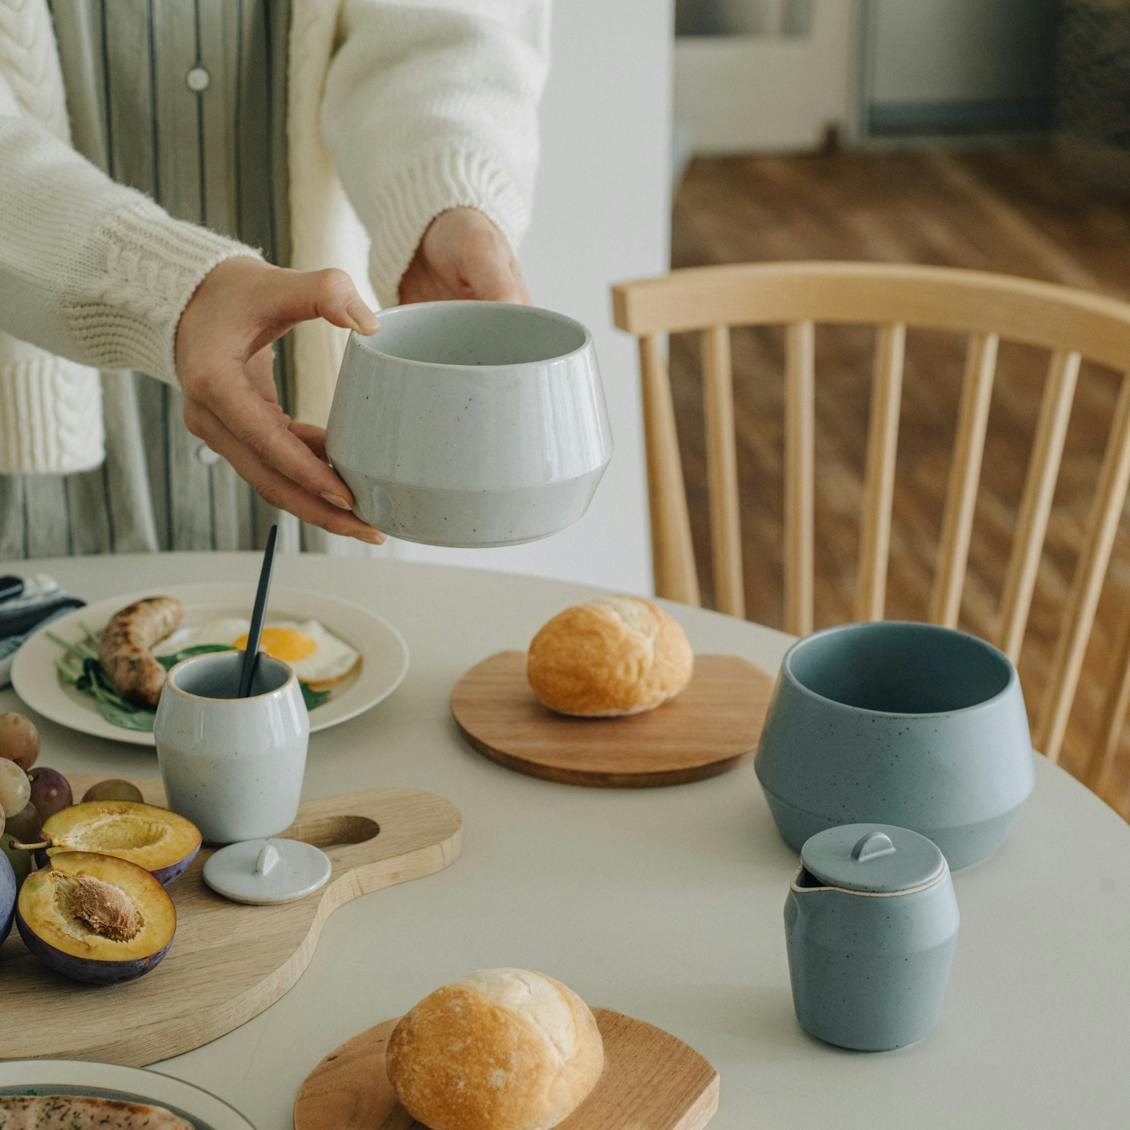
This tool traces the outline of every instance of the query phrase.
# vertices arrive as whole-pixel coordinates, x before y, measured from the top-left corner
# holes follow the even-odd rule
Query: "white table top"
[[[478,967],[523,966],[546,970],[598,1005],[629,1013],[668,1029],[707,1056],[721,1072],[723,1099],[711,1130],[748,1130],[752,1126],[873,1130],[884,1128],[1116,1127],[1126,1125],[1130,1083],[1130,827],[1068,775],[1040,759],[1035,793],[1000,854],[954,879],[963,920],[943,1020],[926,1042],[889,1054],[838,1051],[804,1036],[792,1014],[781,913],[796,858],[777,836],[749,763],[713,781],[659,790],[592,790],[534,780],[499,767],[464,746],[448,716],[447,696],[462,671],[496,650],[523,646],[546,618],[593,590],[539,579],[416,564],[308,557],[279,559],[275,583],[330,591],[369,607],[401,628],[413,655],[409,677],[393,697],[363,717],[312,737],[306,782],[310,797],[375,786],[423,786],[454,800],[465,816],[464,854],[448,871],[354,901],[331,916],[309,970],[287,997],[237,1031],[159,1067],[227,1098],[261,1130],[287,1130],[297,1085],[324,1054],[364,1028],[402,1012],[434,987]],[[252,555],[182,555],[37,561],[36,565],[90,601],[140,587],[246,578],[251,594],[258,565]],[[789,641],[780,633],[708,612],[673,606],[697,650],[733,652],[774,670]],[[62,770],[144,775],[157,771],[152,752],[79,736],[44,722],[44,761]],[[18,707],[11,690],[0,693],[0,711]],[[27,571],[10,562],[0,572]]]

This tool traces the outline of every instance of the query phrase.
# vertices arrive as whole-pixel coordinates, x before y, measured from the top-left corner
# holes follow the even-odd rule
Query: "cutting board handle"
[[[261,1012],[294,985],[314,954],[322,926],[334,909],[369,892],[436,873],[457,859],[461,842],[461,814],[449,801],[426,791],[400,788],[367,790],[302,802],[296,823],[281,834],[326,848],[334,869],[330,881],[318,892],[293,902],[269,906],[251,906],[227,902],[204,885],[200,870],[211,849],[203,849],[185,874],[168,888],[177,908],[177,931],[170,954],[152,974],[109,990],[84,990],[78,1008],[76,986],[39,964],[17,938],[5,942],[0,960],[0,992],[4,1023],[0,1025],[0,1058],[47,1057],[101,1060],[141,1066],[186,1052],[218,1037]],[[160,805],[166,800],[157,779],[136,780],[146,801]],[[100,779],[93,775],[73,774],[69,781],[77,794]]]
[[[368,845],[382,833],[379,823],[371,817],[353,813],[332,813],[303,818],[300,814],[299,819],[283,833],[282,838],[300,840],[324,850],[336,867],[356,865],[372,857],[364,845]]]

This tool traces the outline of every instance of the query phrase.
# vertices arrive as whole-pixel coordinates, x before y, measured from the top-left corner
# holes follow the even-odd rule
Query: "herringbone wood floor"
[[[1045,279],[1130,299],[1130,201],[1093,197],[1058,166],[1050,150],[1041,148],[698,160],[692,164],[676,197],[673,230],[673,266],[786,259],[870,259],[978,268]],[[892,617],[924,618],[930,591],[964,357],[962,342],[943,333],[909,332],[886,614]],[[817,624],[824,625],[851,619],[873,331],[860,327],[823,327],[817,333]],[[751,620],[781,624],[782,454],[782,343],[779,329],[735,331],[733,345],[747,609]],[[1001,347],[961,625],[990,637],[1048,359],[1038,351],[1013,344]],[[1020,670],[1029,704],[1038,704],[1117,392],[1117,374],[1085,365],[1081,374]],[[697,340],[677,335],[671,342],[672,379],[704,602],[710,603],[708,514]],[[1130,522],[1123,521],[1061,762],[1076,770],[1088,749],[1090,723],[1098,707],[1119,611],[1130,597]],[[1130,809],[1130,737],[1127,733],[1107,800],[1126,815]]]

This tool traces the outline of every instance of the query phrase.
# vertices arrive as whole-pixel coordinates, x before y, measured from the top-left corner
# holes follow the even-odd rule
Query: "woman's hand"
[[[404,303],[449,299],[477,299],[529,304],[530,297],[514,254],[504,235],[482,212],[470,207],[457,207],[439,214],[427,228],[414,257],[400,282],[399,299]]]
[[[183,311],[176,334],[176,370],[185,394],[184,420],[189,430],[225,458],[268,503],[331,532],[379,545],[385,536],[350,513],[353,501],[350,491],[325,460],[324,429],[290,420],[279,404],[274,380],[272,343],[301,321],[322,317],[337,326],[372,335],[378,328],[377,318],[360,297],[348,275],[338,269],[304,272],[282,269],[246,256],[223,261],[206,276]]]

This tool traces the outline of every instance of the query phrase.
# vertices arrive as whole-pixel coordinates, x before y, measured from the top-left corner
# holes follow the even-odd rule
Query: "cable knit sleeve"
[[[439,213],[455,206],[473,206],[489,216],[516,248],[528,224],[538,151],[537,106],[547,70],[548,0],[458,0],[388,3],[377,0],[345,0],[341,20],[342,44],[331,63],[323,103],[323,134],[349,198],[372,238],[370,269],[374,290],[383,305],[395,303],[400,281],[428,224]]]
[[[256,251],[193,224],[176,221],[144,195],[115,183],[38,123],[6,107],[0,97],[0,310],[0,329],[52,352],[96,368],[135,368],[174,384],[174,339],[179,316],[202,278],[218,263],[236,255],[259,255]]]

